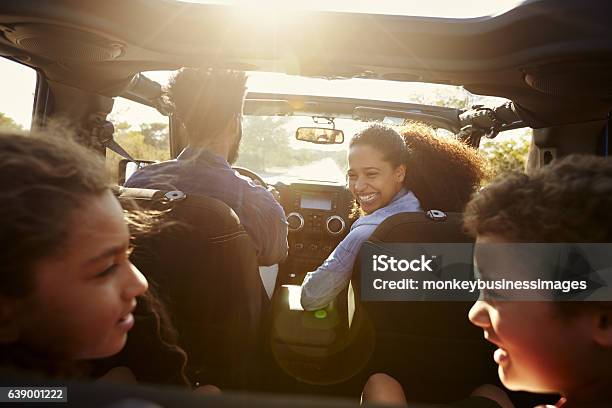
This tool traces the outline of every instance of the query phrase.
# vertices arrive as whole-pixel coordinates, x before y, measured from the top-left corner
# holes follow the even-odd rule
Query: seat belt
[[[111,121],[106,120],[101,121],[96,121],[93,126],[92,131],[93,137],[97,139],[101,145],[109,149],[119,155],[123,158],[133,162],[136,162],[127,151],[114,140],[113,136],[115,131],[114,126]]]

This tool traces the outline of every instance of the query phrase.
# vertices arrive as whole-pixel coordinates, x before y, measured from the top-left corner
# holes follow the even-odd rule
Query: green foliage
[[[518,137],[501,141],[490,140],[484,141],[481,145],[481,151],[489,163],[492,174],[490,179],[493,179],[510,172],[524,172],[530,143],[529,129],[522,135]]]
[[[2,113],[0,113],[0,130],[9,131],[22,131],[24,130],[22,126],[15,122],[13,119],[6,115]]]
[[[144,142],[149,145],[153,146],[158,149],[168,149],[169,145],[169,131],[167,123],[144,123],[140,125],[140,132],[144,137]]]
[[[164,123],[141,124],[139,130],[132,130],[129,124],[123,122],[115,124],[115,139],[134,159],[163,161],[170,159],[169,150],[168,125]],[[111,174],[112,180],[117,180],[117,176],[118,164],[122,157],[115,153],[107,149],[106,154],[106,165],[108,170]]]
[[[252,116],[243,118],[243,134],[249,136],[242,139],[240,149],[239,165],[245,167],[253,169],[268,169],[272,167],[282,167],[291,162],[290,148],[289,145],[291,136],[289,131],[285,126],[288,122],[287,118],[277,117],[254,117]]]

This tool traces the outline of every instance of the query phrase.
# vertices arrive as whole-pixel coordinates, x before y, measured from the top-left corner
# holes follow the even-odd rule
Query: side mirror
[[[344,135],[342,130],[336,129],[312,127],[299,127],[296,131],[296,139],[298,140],[305,141],[318,144],[340,144],[344,142]]]
[[[119,161],[118,168],[118,185],[123,186],[126,180],[128,180],[134,172],[146,166],[151,164],[156,163],[155,161],[143,160],[132,161],[127,159],[123,159]]]

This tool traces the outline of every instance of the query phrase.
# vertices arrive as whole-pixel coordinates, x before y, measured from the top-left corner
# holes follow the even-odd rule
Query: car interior
[[[294,10],[272,22],[252,18],[236,6],[161,0],[58,1],[6,0],[0,4],[0,56],[35,70],[37,78],[32,111],[32,129],[42,129],[57,121],[74,128],[84,141],[104,155],[111,151],[121,156],[117,179],[119,200],[124,206],[163,211],[175,224],[156,235],[139,238],[132,259],[160,294],[179,333],[179,343],[189,355],[187,373],[192,384],[212,383],[224,389],[249,393],[217,397],[213,403],[230,406],[249,404],[343,405],[326,397],[347,397],[356,399],[369,375],[381,371],[391,374],[409,389],[410,399],[420,404],[444,404],[461,399],[481,383],[499,384],[491,346],[467,319],[470,302],[361,302],[359,262],[355,267],[351,284],[327,308],[309,313],[299,306],[299,287],[306,273],[318,267],[350,230],[353,200],[345,181],[263,175],[238,163],[237,172],[277,191],[289,225],[289,255],[276,269],[267,288],[259,270],[255,249],[234,211],[221,201],[178,191],[123,188],[122,184],[134,167],[151,164],[114,140],[117,126],[110,114],[118,97],[155,109],[166,118],[169,128],[169,158],[177,158],[187,141],[160,84],[147,76],[149,71],[172,71],[185,67],[227,68],[252,72],[277,72],[331,80],[356,78],[403,83],[428,83],[459,86],[473,94],[505,98],[498,105],[458,108],[422,103],[377,100],[365,95],[361,97],[249,91],[244,104],[244,117],[303,118],[306,125],[290,128],[296,143],[324,146],[321,155],[336,151],[353,135],[342,127],[343,119],[359,123],[421,121],[477,149],[482,142],[516,128],[532,129],[527,172],[570,153],[609,155],[608,130],[612,100],[612,29],[609,23],[612,4],[606,1],[530,0],[496,16],[459,19],[344,12]],[[461,228],[461,214],[424,209],[424,213],[398,214],[381,223],[369,242],[471,242]],[[156,401],[163,406],[190,406],[199,401],[173,392],[109,386],[104,405],[132,395]],[[155,372],[155,356],[134,357],[134,372]],[[516,405],[554,401],[554,397],[511,393]],[[123,354],[138,353],[138,341],[147,341],[135,333]],[[87,385],[75,385],[79,399],[91,398]],[[306,397],[277,397],[272,394],[300,394]],[[255,392],[271,396],[252,397]]]

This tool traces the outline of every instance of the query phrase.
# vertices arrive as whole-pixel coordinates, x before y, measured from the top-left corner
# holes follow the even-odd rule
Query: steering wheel
[[[232,166],[232,168],[240,174],[247,177],[251,179],[258,184],[267,189],[268,187],[267,183],[263,180],[263,178],[253,171],[243,167],[236,166]]]

